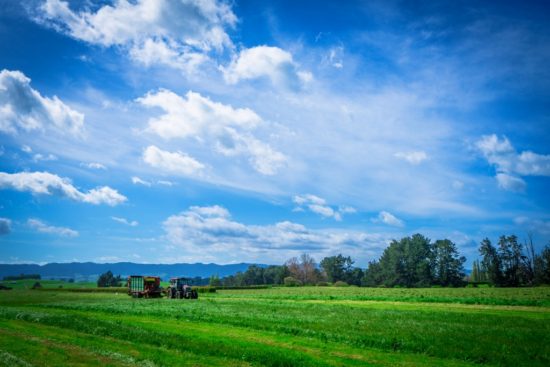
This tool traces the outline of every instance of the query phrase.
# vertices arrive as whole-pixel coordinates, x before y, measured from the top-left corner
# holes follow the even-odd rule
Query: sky
[[[538,249],[550,242],[550,5],[543,1],[365,1],[81,0],[0,0],[0,263],[37,263],[78,261],[160,263],[194,262],[279,264],[306,251],[316,259],[343,253],[361,267],[378,258],[391,240],[421,232],[432,240],[450,238],[467,258],[466,269],[478,256],[479,242],[486,237],[496,242],[500,235],[516,234],[522,242],[531,234]]]

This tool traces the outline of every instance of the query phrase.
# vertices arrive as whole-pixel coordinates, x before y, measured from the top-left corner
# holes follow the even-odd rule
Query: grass
[[[123,294],[100,293],[40,292],[21,289],[0,292],[0,365],[46,365],[70,365],[219,366],[358,366],[373,365],[388,366],[481,365],[518,366],[550,366],[550,288],[501,289],[495,288],[443,289],[380,289],[321,287],[304,287],[245,290],[220,290],[216,293],[201,294],[199,300],[133,299]],[[46,360],[39,355],[49,355]]]

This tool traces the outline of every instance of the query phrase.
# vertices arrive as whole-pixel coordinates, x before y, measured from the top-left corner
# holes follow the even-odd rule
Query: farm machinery
[[[189,279],[181,277],[177,277],[175,278],[171,278],[169,287],[166,291],[167,297],[173,299],[197,299],[198,295],[197,291],[187,284]]]
[[[128,294],[136,298],[153,298],[162,296],[162,289],[160,285],[160,277],[154,276],[150,276],[132,275],[128,277],[127,285],[128,287]]]

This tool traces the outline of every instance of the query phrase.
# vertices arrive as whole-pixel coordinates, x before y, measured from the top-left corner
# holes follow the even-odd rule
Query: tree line
[[[481,263],[478,259],[474,262],[471,277],[472,281],[477,282],[485,282],[499,286],[507,287],[530,286],[544,284],[550,284],[550,246],[545,246],[539,255],[536,253],[531,234],[528,237],[528,241],[523,244],[519,242],[515,234],[510,236],[501,236],[495,247],[487,237],[482,241],[479,249],[481,257]]]
[[[366,269],[354,266],[354,261],[350,256],[338,255],[325,257],[318,263],[307,253],[289,259],[282,265],[273,265],[266,267],[252,265],[245,271],[221,278],[215,275],[210,278],[210,285],[215,286],[236,287],[258,285],[285,285],[289,286],[310,285],[326,285],[330,283],[337,285],[351,285],[373,287],[390,287],[465,286],[467,282],[486,283],[496,286],[529,286],[543,284],[550,284],[550,246],[546,246],[541,253],[537,254],[531,236],[526,244],[521,244],[515,235],[501,236],[497,247],[493,246],[488,238],[480,243],[479,251],[482,261],[475,260],[470,277],[466,276],[464,266],[466,258],[460,254],[455,243],[448,239],[432,241],[420,233],[397,240],[392,240],[379,259],[369,262]]]
[[[5,281],[12,281],[30,279],[36,279],[40,280],[41,279],[41,275],[39,274],[20,274],[18,275],[4,276],[3,279]]]

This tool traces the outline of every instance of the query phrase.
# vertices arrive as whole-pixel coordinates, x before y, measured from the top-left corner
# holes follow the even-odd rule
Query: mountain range
[[[129,275],[154,275],[159,276],[164,280],[177,276],[206,278],[216,274],[221,278],[225,276],[232,275],[240,271],[244,273],[251,264],[245,263],[229,264],[223,265],[212,263],[186,263],[164,264],[144,264],[128,262],[108,263],[80,262],[72,262],[70,263],[48,263],[43,265],[33,264],[0,264],[0,279],[6,276],[24,274],[40,274],[43,279],[73,278],[77,281],[94,281],[103,273],[110,270],[113,274],[122,276],[123,278]],[[265,265],[257,264],[263,267],[267,265]]]

